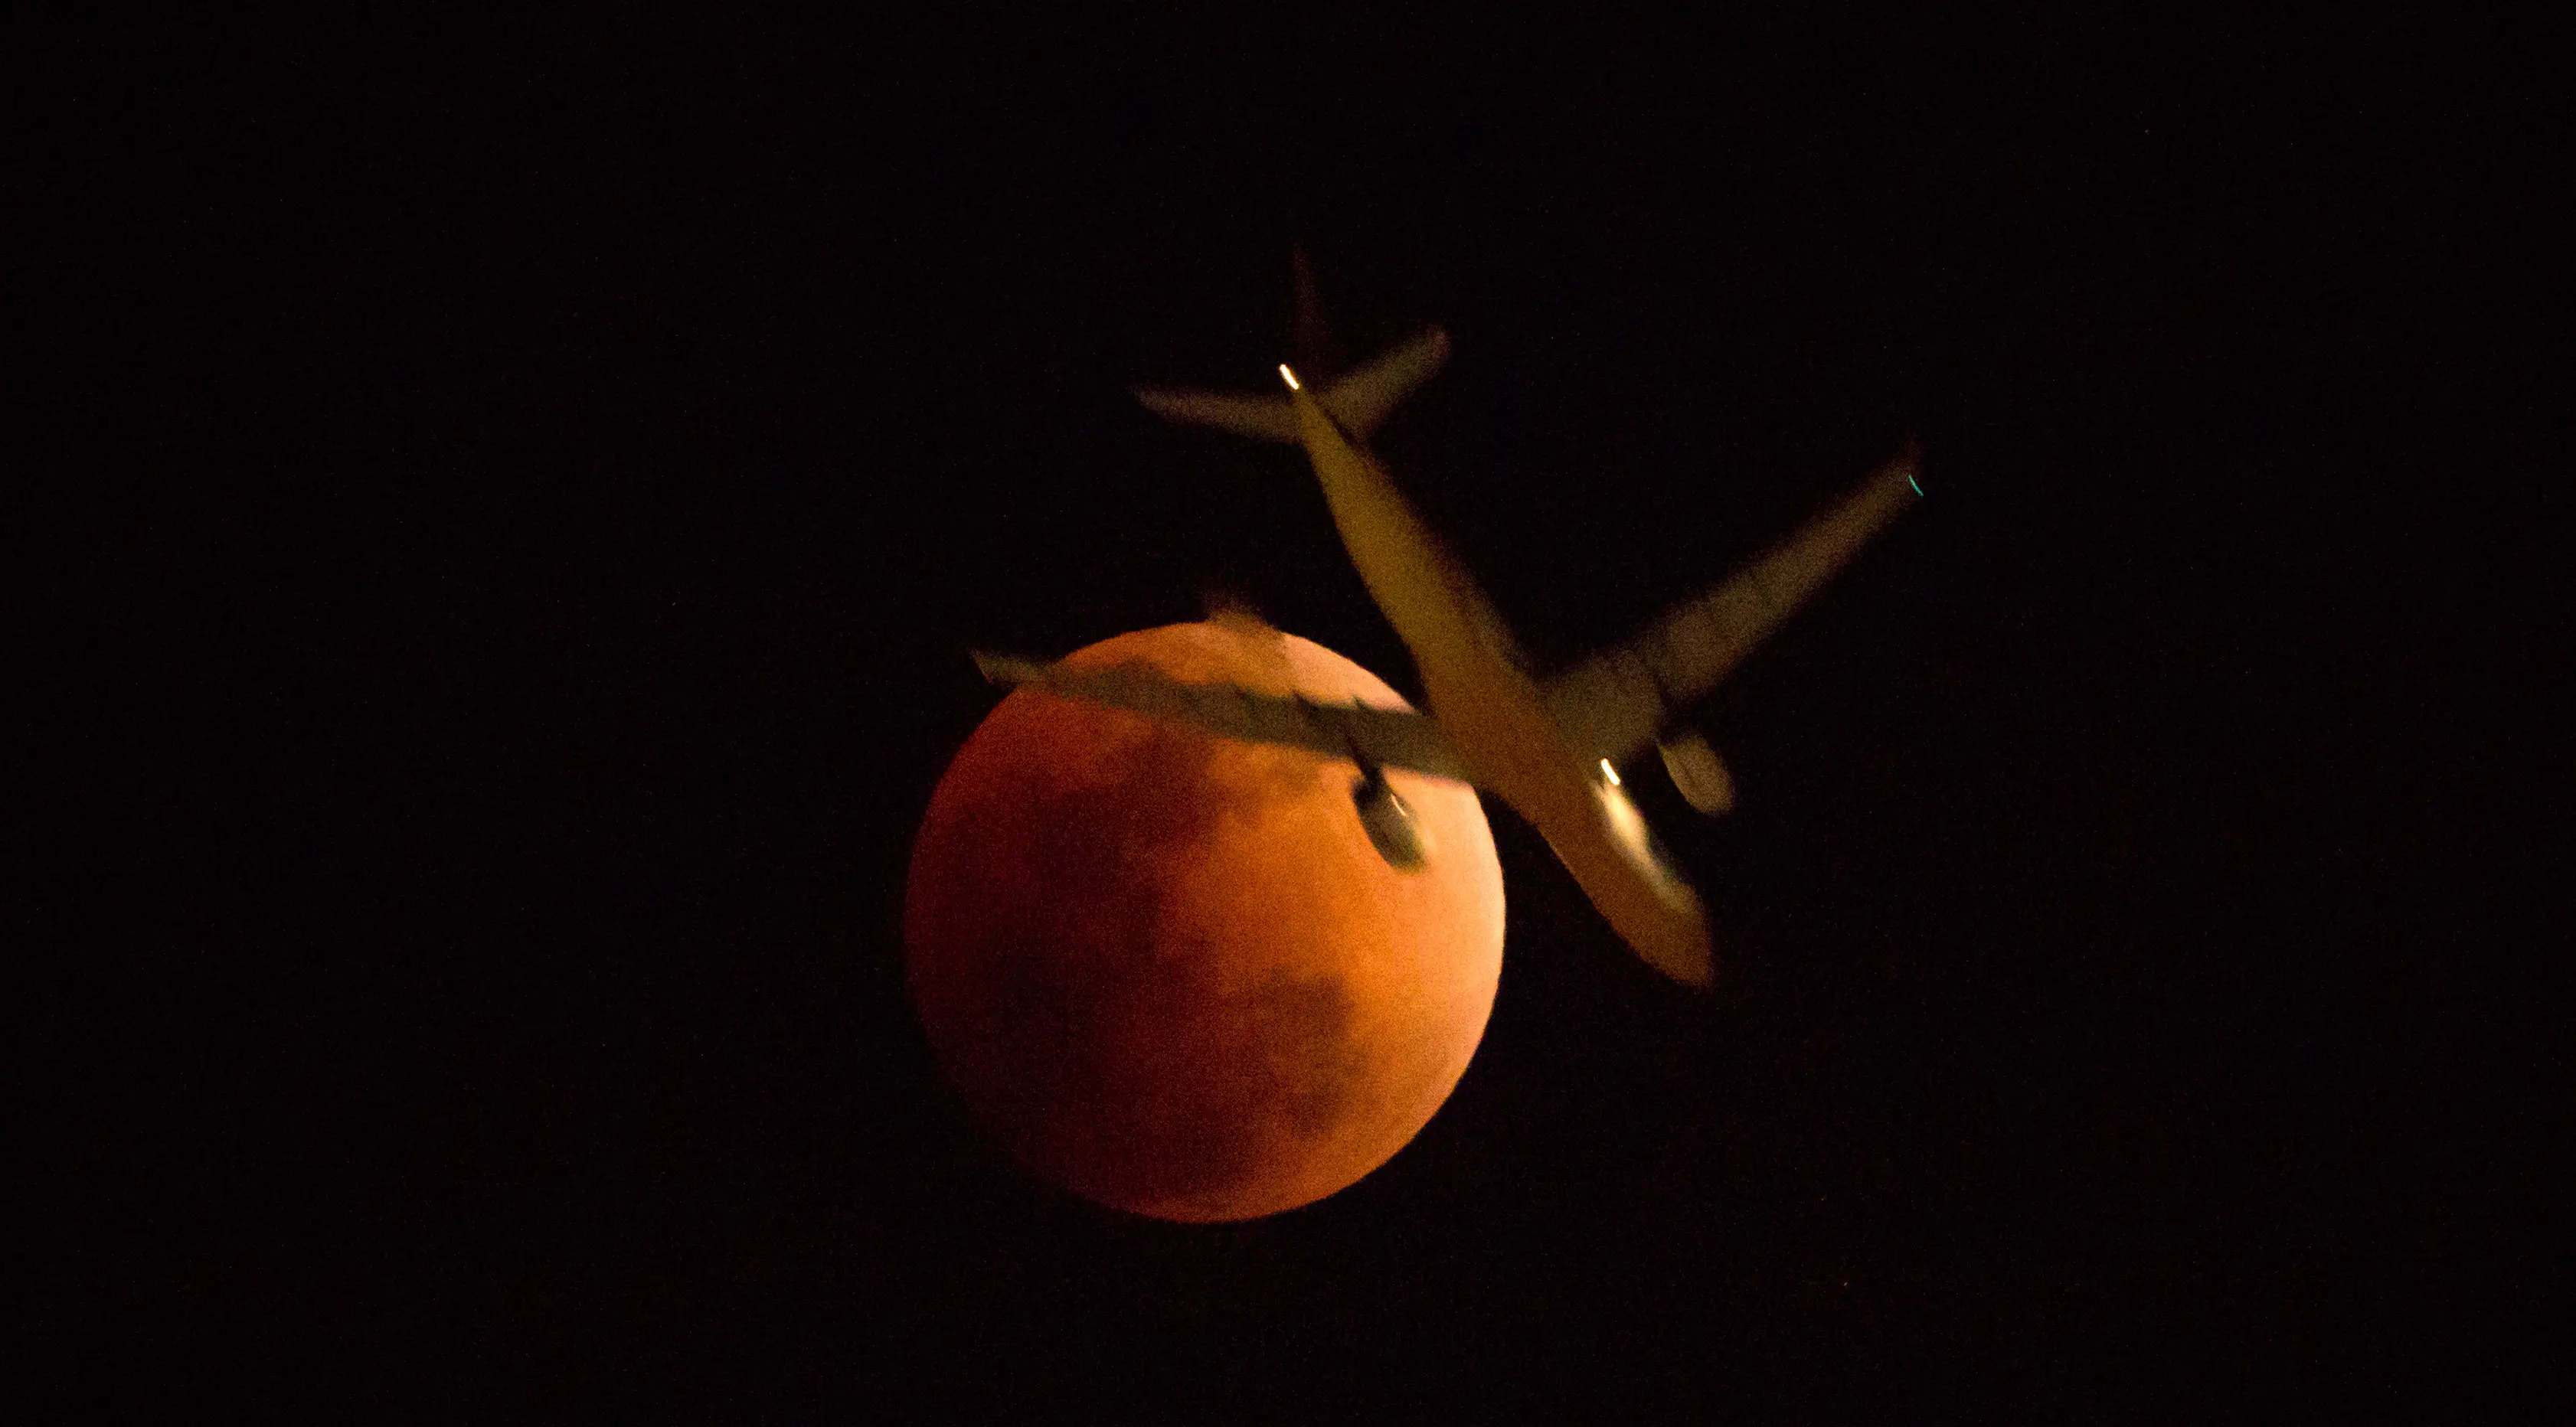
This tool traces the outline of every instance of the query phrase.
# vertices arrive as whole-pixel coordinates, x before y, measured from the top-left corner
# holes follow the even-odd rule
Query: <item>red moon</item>
[[[1199,1222],[1250,1219],[1305,1205],[1355,1183],[1405,1146],[1449,1096],[1481,1040],[1497,990],[1504,928],[1503,886],[1490,828],[1471,788],[1396,771],[1388,775],[1427,836],[1428,866],[1410,875],[1390,868],[1370,844],[1352,804],[1355,765],[1290,749],[1219,739],[1191,727],[1025,689],[1010,693],[966,742],[935,791],[914,847],[904,928],[911,990],[936,1058],[973,1111],[1036,1174],[1104,1205],[1162,1219]],[[1129,632],[1069,656],[1075,667],[1146,663],[1170,677],[1399,708],[1405,701],[1362,667],[1307,640],[1231,619]]]

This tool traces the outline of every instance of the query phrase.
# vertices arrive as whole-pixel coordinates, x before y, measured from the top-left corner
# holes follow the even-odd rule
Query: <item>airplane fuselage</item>
[[[1540,688],[1520,664],[1502,623],[1472,579],[1414,512],[1378,461],[1345,433],[1284,367],[1290,381],[1300,432],[1349,555],[1375,600],[1416,661],[1430,712],[1479,786],[1492,790],[1538,829],[1617,932],[1656,968],[1691,985],[1707,985],[1714,974],[1709,930],[1697,895],[1664,866],[1636,810],[1606,770],[1582,760],[1559,729]]]

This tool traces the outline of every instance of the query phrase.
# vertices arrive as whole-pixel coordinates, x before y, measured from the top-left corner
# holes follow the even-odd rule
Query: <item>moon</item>
[[[935,1058],[976,1117],[1038,1176],[1112,1208],[1185,1223],[1251,1219],[1303,1206],[1355,1183],[1403,1149],[1448,1098],[1480,1043],[1498,989],[1505,902],[1492,833],[1473,789],[1394,770],[1388,776],[1426,834],[1427,866],[1398,873],[1373,848],[1354,811],[1352,762],[1212,736],[1195,728],[1023,688],[1007,696],[965,743],[934,792],[912,852],[904,918],[908,982]],[[1408,705],[1381,680],[1333,651],[1241,618],[1124,633],[1068,656],[1074,667],[1144,663],[1171,677],[1397,708]]]

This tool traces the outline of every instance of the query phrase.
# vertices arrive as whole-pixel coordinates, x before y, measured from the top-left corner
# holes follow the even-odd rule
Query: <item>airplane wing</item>
[[[1232,684],[1180,682],[1138,665],[1076,669],[1068,666],[978,652],[973,656],[981,673],[993,683],[1027,687],[1141,714],[1187,722],[1220,737],[1303,749],[1331,758],[1363,757],[1384,767],[1460,781],[1471,781],[1436,722],[1422,713],[1259,693]]]
[[[1446,332],[1434,327],[1328,384],[1318,399],[1325,408],[1350,431],[1365,439],[1407,395],[1443,367],[1450,351]],[[1296,419],[1287,398],[1200,391],[1139,388],[1134,393],[1142,405],[1169,420],[1213,427],[1257,439],[1294,445],[1299,441]]]
[[[1723,583],[1669,611],[1632,640],[1582,661],[1546,682],[1546,699],[1560,729],[1582,758],[1620,763],[1652,746],[1673,715],[1714,688],[1780,623],[1922,493],[1916,481],[1917,453],[1911,442],[1903,453],[1795,535]]]

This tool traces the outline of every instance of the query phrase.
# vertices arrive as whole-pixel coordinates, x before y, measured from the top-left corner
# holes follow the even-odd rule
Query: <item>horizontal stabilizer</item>
[[[1175,423],[1207,426],[1264,441],[1291,443],[1297,439],[1293,413],[1286,398],[1193,391],[1138,388],[1134,394],[1145,408]]]
[[[1407,395],[1442,368],[1450,347],[1445,332],[1435,327],[1328,384],[1319,396],[1320,404],[1354,435],[1365,439]],[[1285,397],[1198,391],[1138,388],[1134,393],[1144,407],[1174,422],[1202,425],[1266,441],[1295,445],[1299,438],[1293,410]]]

